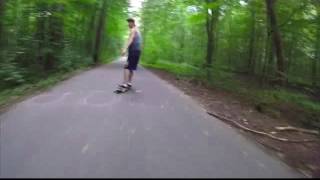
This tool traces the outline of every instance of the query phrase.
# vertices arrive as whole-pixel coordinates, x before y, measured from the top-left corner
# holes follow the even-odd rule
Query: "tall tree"
[[[285,59],[283,49],[283,45],[280,32],[278,25],[277,16],[276,18],[275,8],[276,0],[266,0],[267,8],[267,16],[269,16],[270,22],[271,32],[272,30],[273,44],[276,52],[277,60],[277,82],[281,84],[282,85],[284,85],[286,79],[285,70]]]
[[[3,37],[4,33],[3,35],[4,31],[3,33],[3,27],[2,22],[3,24],[3,18],[5,7],[4,8],[5,4],[5,0],[0,0],[0,47],[1,49],[4,43],[3,41],[4,41]]]
[[[211,77],[210,71],[211,71],[212,64],[214,60],[213,59],[215,51],[216,39],[216,27],[219,15],[219,10],[218,1],[214,0],[206,0],[206,9],[205,7],[206,20],[207,40],[207,47],[206,62],[207,74],[207,78],[210,79]]]
[[[256,15],[255,2],[257,1],[251,0],[250,3],[249,7],[251,15],[251,20],[250,24],[251,28],[250,38],[249,45],[249,50],[248,65],[248,69],[251,74],[254,74],[256,61],[255,56],[255,50],[256,32]]]
[[[213,60],[214,51],[215,35],[215,30],[218,17],[218,13],[219,13],[217,9],[213,8],[214,0],[206,0],[206,7],[205,11],[206,15],[206,21],[207,39],[207,50],[206,65],[209,67],[211,67]]]
[[[102,0],[100,11],[99,17],[98,19],[98,23],[96,31],[95,43],[94,47],[93,58],[95,64],[97,64],[99,61],[99,56],[101,45],[101,41],[103,36],[103,32],[105,24],[106,15],[107,5],[107,0]]]
[[[86,39],[85,46],[87,53],[87,54],[91,54],[93,50],[93,33],[94,35],[92,28],[93,27],[95,26],[96,16],[96,14],[94,13],[92,13],[88,24],[86,35]]]
[[[316,7],[317,11],[317,15],[316,22],[317,20],[316,29],[317,27],[316,33],[315,50],[315,56],[312,60],[312,71],[311,69],[312,75],[312,85],[316,88],[318,84],[318,80],[317,76],[318,72],[317,71],[318,61],[320,61],[320,3],[319,1],[315,1],[314,3]]]
[[[43,65],[45,67],[46,56],[46,52],[47,40],[46,30],[47,18],[49,14],[48,8],[48,4],[44,1],[37,1],[36,4],[36,9],[38,13],[37,16],[36,32],[35,36],[37,36],[35,38],[38,43],[37,46],[37,59],[38,63]]]
[[[64,46],[63,42],[64,36],[64,22],[62,16],[61,16],[64,9],[64,8],[63,4],[58,3],[54,3],[50,5],[50,11],[52,15],[50,17],[49,15],[48,24],[48,31],[47,33],[49,37],[48,36],[49,51],[46,55],[45,70],[52,70],[54,67],[58,58],[57,56],[62,52]]]

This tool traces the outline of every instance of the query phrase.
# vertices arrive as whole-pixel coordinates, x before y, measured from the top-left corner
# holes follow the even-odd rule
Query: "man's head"
[[[134,27],[135,27],[135,20],[133,18],[129,18],[128,20],[127,18],[128,25],[130,29]]]

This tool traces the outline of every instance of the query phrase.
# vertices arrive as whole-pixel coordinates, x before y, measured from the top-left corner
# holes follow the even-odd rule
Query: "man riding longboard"
[[[128,25],[130,29],[130,35],[127,43],[125,47],[122,51],[122,56],[124,56],[128,50],[128,58],[124,68],[124,80],[123,82],[114,93],[124,93],[128,91],[132,88],[132,82],[134,74],[134,70],[136,72],[139,61],[141,53],[141,35],[136,26],[135,21],[134,19],[131,18],[127,19]]]

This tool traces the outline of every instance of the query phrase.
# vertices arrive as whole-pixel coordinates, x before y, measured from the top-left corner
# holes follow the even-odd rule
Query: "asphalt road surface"
[[[122,60],[85,72],[61,83],[47,92],[35,96],[15,105],[0,115],[0,177],[5,178],[86,178],[90,177],[95,178],[204,178],[208,177],[239,178],[249,177],[270,178],[275,177],[286,178],[303,176],[266,152],[260,147],[247,139],[231,127],[218,120],[207,115],[200,105],[171,85],[144,69],[140,69],[137,74],[133,90],[123,95],[117,95],[113,93],[117,85],[122,80]]]

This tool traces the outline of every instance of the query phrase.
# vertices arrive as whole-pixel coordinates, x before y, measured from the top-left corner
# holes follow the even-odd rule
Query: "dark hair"
[[[135,23],[135,20],[133,18],[129,18],[128,17],[127,22],[130,22]]]

